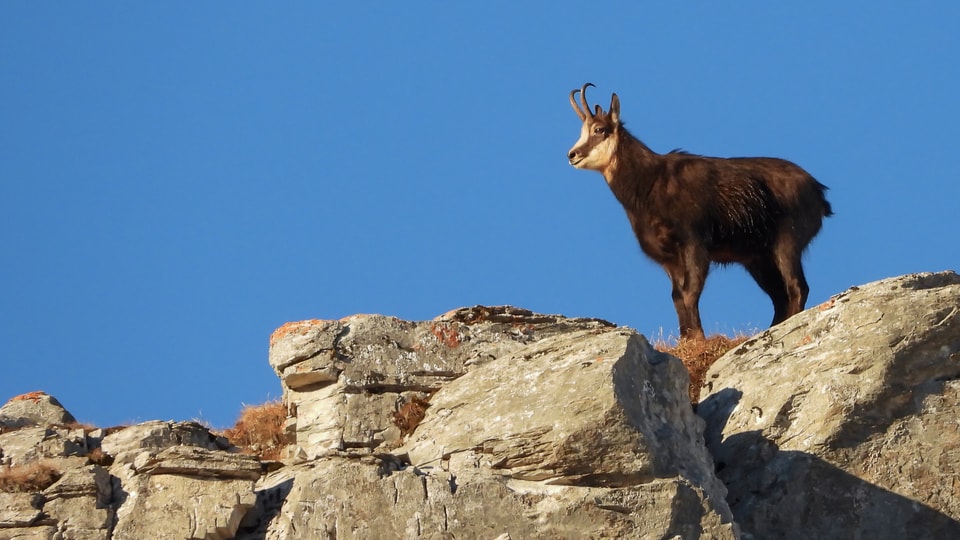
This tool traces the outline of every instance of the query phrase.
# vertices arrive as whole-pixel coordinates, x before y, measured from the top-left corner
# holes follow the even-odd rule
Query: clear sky
[[[110,2],[56,3],[21,1],[0,3],[0,400],[41,389],[57,397],[81,421],[104,426],[158,419],[200,419],[220,428],[232,425],[242,406],[280,397],[279,382],[267,363],[268,335],[287,321],[375,312],[419,321],[468,304],[511,304],[541,312],[604,318],[654,336],[678,333],[665,272],[641,253],[622,210],[598,173],[570,168],[565,155],[578,137],[580,123],[567,101],[568,91],[592,81],[591,101],[606,106],[615,91],[630,131],[660,153],[676,148],[714,156],[772,155],[797,162],[827,186],[834,212],[804,258],[814,306],[848,287],[895,275],[960,268],[960,168],[956,152],[960,122],[960,2],[802,2],[790,8],[757,1],[728,3],[554,2]],[[707,333],[764,330],[773,316],[770,302],[739,266],[713,270],[700,305]]]

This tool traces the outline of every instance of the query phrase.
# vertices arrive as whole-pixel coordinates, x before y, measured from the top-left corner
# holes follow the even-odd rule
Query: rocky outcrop
[[[687,373],[676,358],[654,351],[638,333],[595,319],[569,319],[505,306],[458,309],[430,321],[411,322],[377,315],[360,315],[336,321],[304,321],[285,325],[272,335],[269,361],[283,382],[289,445],[282,465],[239,453],[227,440],[192,422],[150,422],[123,428],[97,429],[79,425],[49,396],[33,392],[0,407],[0,460],[3,475],[38,462],[56,470],[48,485],[0,494],[0,538],[209,538],[270,539],[313,538],[960,538],[960,429],[956,420],[960,394],[960,276],[948,273],[905,276],[853,288],[746,342],[713,365],[696,414],[687,397]]]
[[[413,323],[380,316],[360,316],[341,321],[307,321],[275,334],[269,359],[285,383],[285,401],[296,409],[295,457],[310,460],[310,466],[276,472],[264,482],[286,493],[266,537],[286,538],[284,531],[308,531],[311,538],[559,537],[645,538],[649,537],[736,538],[736,531],[703,441],[703,424],[689,405],[686,370],[676,358],[656,352],[635,332],[600,321],[540,315],[512,307],[459,309],[431,321]],[[412,399],[431,395],[425,418],[405,441],[391,419]]]
[[[47,487],[26,492],[0,493],[0,539],[55,539],[234,538],[242,519],[256,503],[255,483],[262,475],[261,464],[257,458],[240,454],[227,441],[212,434],[204,426],[191,422],[149,422],[135,426],[107,430],[53,425],[35,426],[37,419],[17,416],[20,401],[37,398],[37,393],[11,401],[0,410],[15,425],[24,426],[0,434],[0,474],[16,475],[32,464],[42,464],[44,471],[53,470],[55,482]],[[69,417],[64,409],[53,418]]]
[[[281,380],[284,390],[284,400],[293,412],[289,426],[293,445],[290,457],[302,460],[347,450],[366,451],[389,449],[400,445],[402,432],[392,417],[403,403],[425,398],[473,368],[506,356],[519,349],[548,338],[576,331],[612,329],[614,325],[597,319],[574,319],[538,314],[512,307],[477,307],[452,311],[431,321],[413,322],[377,315],[359,315],[336,321],[305,321],[287,324],[272,334],[269,361]]]
[[[792,538],[798,535],[813,538],[960,538],[960,425],[957,420],[960,402],[960,275],[949,273],[908,275],[853,288],[748,341],[716,362],[708,373],[699,411],[708,424],[708,446],[717,460],[719,475],[729,489],[728,499],[738,524],[757,538]]]
[[[77,423],[75,419],[54,397],[42,392],[32,392],[17,396],[6,403],[0,410],[0,431],[18,428],[29,425],[64,425]]]

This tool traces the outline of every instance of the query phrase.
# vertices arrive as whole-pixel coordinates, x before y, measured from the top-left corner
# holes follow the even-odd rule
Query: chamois
[[[711,262],[742,264],[774,305],[773,326],[804,310],[809,290],[800,261],[805,248],[821,228],[823,218],[833,214],[824,194],[827,188],[794,163],[776,158],[719,158],[694,155],[679,151],[658,155],[626,130],[620,119],[620,101],[614,92],[606,114],[598,104],[593,112],[584,95],[589,84],[570,92],[569,101],[582,122],[580,138],[567,155],[572,167],[599,171],[624,209],[642,250],[663,267],[672,282],[672,298],[678,315],[681,337],[698,338],[704,337],[698,305]]]

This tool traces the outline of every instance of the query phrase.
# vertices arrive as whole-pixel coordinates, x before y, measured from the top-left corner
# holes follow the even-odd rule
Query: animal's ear
[[[609,112],[611,119],[615,123],[619,123],[620,105],[619,99],[616,93],[613,93],[611,99],[610,107]]]

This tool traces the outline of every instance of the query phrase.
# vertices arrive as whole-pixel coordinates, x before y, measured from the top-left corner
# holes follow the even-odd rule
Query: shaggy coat
[[[672,283],[672,294],[682,337],[703,337],[698,304],[711,262],[742,264],[774,304],[773,326],[804,309],[809,291],[800,260],[805,249],[820,230],[823,218],[833,213],[824,195],[827,188],[796,164],[776,158],[719,158],[699,156],[677,151],[664,154],[655,153],[625,129],[619,115],[619,98],[613,93],[608,113],[604,113],[599,105],[592,113],[584,95],[589,83],[569,94],[571,103],[583,123],[580,138],[567,155],[573,167],[599,171],[624,209],[642,250],[665,269]],[[579,91],[582,109],[575,100]]]

